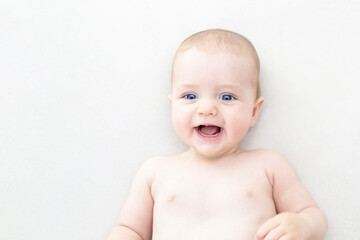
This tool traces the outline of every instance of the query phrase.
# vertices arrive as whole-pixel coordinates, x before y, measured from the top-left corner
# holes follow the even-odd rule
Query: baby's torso
[[[175,159],[168,159],[167,163],[161,163],[162,167],[157,169],[155,178],[151,187],[152,194],[154,199],[153,222],[153,240],[175,240],[179,239],[196,240],[203,239],[242,240],[253,239],[255,232],[265,221],[275,215],[276,211],[272,197],[272,188],[265,170],[261,168],[261,164],[248,161],[236,161],[231,164],[217,165],[194,165]]]

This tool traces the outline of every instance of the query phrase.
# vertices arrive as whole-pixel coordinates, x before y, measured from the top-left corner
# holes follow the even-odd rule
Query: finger
[[[273,219],[270,219],[263,224],[256,233],[255,235],[255,239],[258,240],[264,239],[267,234],[272,230],[279,226],[280,223],[278,222],[276,218],[271,218]]]
[[[286,234],[285,234],[278,240],[289,240],[290,239],[288,235]]]
[[[279,240],[287,233],[280,227],[278,227],[276,228],[271,231],[265,236],[264,240]]]

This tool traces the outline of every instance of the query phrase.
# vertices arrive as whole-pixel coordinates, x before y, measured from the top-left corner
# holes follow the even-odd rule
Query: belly
[[[237,217],[236,219],[230,218],[210,218],[206,221],[194,223],[194,220],[190,221],[194,224],[188,224],[189,221],[184,222],[182,221],[171,221],[169,218],[169,223],[165,225],[161,226],[160,225],[154,226],[153,236],[152,240],[199,240],[199,239],[216,240],[222,239],[223,240],[253,240],[256,232],[261,225],[258,221],[254,221],[250,217]]]

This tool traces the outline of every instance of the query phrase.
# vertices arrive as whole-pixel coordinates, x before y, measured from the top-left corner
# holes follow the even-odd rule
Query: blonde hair
[[[241,35],[237,33],[226,30],[220,29],[211,29],[203,31],[194,34],[185,39],[180,45],[175,54],[172,67],[172,72],[171,79],[173,79],[174,68],[176,60],[178,55],[192,48],[196,47],[198,50],[206,52],[214,52],[219,50],[229,52],[234,54],[239,55],[245,54],[250,55],[254,62],[257,71],[256,88],[256,98],[260,97],[261,95],[259,78],[260,66],[260,61],[256,50],[252,44],[248,39]]]

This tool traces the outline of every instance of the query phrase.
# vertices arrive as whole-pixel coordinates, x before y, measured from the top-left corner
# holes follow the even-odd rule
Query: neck
[[[189,160],[192,161],[200,163],[211,164],[225,164],[236,157],[241,153],[245,151],[245,150],[240,148],[237,146],[223,154],[215,156],[205,156],[198,153],[195,149],[191,148],[188,151],[184,152],[184,157]]]

